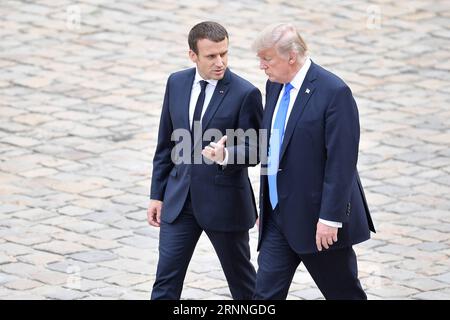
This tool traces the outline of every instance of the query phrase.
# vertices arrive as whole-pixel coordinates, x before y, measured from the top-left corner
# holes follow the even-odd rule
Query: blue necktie
[[[268,171],[268,176],[269,194],[271,205],[274,210],[278,203],[277,180],[277,175],[279,164],[279,159],[281,146],[284,134],[284,130],[286,119],[290,98],[290,90],[294,87],[288,82],[285,86],[284,93],[280,102],[278,110],[276,115],[269,142]]]

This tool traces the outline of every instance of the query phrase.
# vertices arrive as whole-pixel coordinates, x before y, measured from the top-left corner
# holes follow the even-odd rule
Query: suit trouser
[[[203,230],[198,224],[193,212],[189,196],[178,218],[171,224],[161,221],[159,245],[159,258],[156,277],[152,292],[151,299],[170,299],[175,300],[180,298],[187,269],[196,245]],[[251,299],[254,291],[256,275],[255,270],[250,260],[249,236],[248,231],[230,232],[205,231],[217,254],[229,286],[231,294],[234,299]]]
[[[265,217],[263,235],[258,261],[259,268],[257,274],[256,286],[254,299],[264,299],[281,300],[286,299],[288,291],[296,270],[300,263],[303,262],[307,270],[326,299],[367,299],[366,295],[363,290],[357,276],[357,262],[355,253],[352,246],[340,249],[324,250],[318,253],[304,254],[298,254],[291,248],[281,230],[278,209],[276,206],[275,211],[270,211],[270,214]]]

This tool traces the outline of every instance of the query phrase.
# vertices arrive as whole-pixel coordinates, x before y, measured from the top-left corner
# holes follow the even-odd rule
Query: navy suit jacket
[[[315,237],[318,218],[344,223],[338,232],[338,241],[329,248],[335,249],[348,246],[370,239],[370,230],[375,232],[357,170],[358,149],[360,132],[357,106],[349,88],[340,78],[312,62],[298,95],[287,123],[281,149],[277,180],[281,226],[289,244],[299,254],[317,252]],[[268,81],[266,85],[266,104],[263,121],[263,128],[270,131],[274,110],[283,85]],[[265,216],[270,209],[267,175],[262,174],[260,185],[260,227],[258,247],[264,239],[263,228]],[[261,153],[267,158],[267,150]],[[267,163],[265,157],[263,162]]]
[[[180,215],[189,191],[194,214],[200,226],[205,230],[229,232],[248,230],[254,226],[257,214],[253,191],[248,176],[247,167],[256,165],[259,161],[259,156],[256,162],[250,163],[250,152],[259,152],[254,150],[258,140],[248,138],[234,143],[228,139],[229,164],[224,167],[217,164],[174,164],[171,158],[172,151],[184,153],[173,148],[179,143],[171,139],[172,133],[178,129],[190,130],[189,119],[189,108],[190,96],[195,74],[195,67],[171,74],[167,83],[161,117],[157,145],[154,157],[150,199],[163,201],[161,218],[164,222],[171,223]],[[262,101],[260,91],[247,81],[227,69],[223,79],[219,80],[208,107],[202,119],[202,130],[216,128],[225,136],[225,129],[253,129],[259,132],[262,116]],[[194,144],[199,152],[210,142],[198,139]],[[239,163],[231,163],[243,154],[244,160]],[[189,152],[193,155],[193,147]]]

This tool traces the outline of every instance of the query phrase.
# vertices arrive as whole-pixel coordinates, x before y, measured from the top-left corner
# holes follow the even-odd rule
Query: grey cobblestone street
[[[146,217],[152,161],[166,79],[171,72],[193,66],[187,56],[187,34],[193,25],[203,20],[214,20],[223,24],[230,33],[230,68],[264,90],[265,77],[250,46],[257,33],[270,21],[293,22],[301,29],[313,61],[328,68],[346,81],[354,93],[360,111],[361,137],[358,167],[377,231],[371,240],[357,246],[360,279],[370,299],[450,299],[450,3],[446,1],[359,1],[207,0],[193,1],[171,0],[85,0],[71,1],[57,0],[15,1],[1,0],[0,9],[0,299],[149,299],[158,255],[158,229],[148,226]],[[218,259],[210,243],[203,234],[191,261],[182,295],[182,299],[231,299]],[[323,299],[303,265],[296,273],[288,299]],[[251,229],[252,261],[256,264],[257,229]],[[251,169],[252,183],[257,193],[259,167]]]

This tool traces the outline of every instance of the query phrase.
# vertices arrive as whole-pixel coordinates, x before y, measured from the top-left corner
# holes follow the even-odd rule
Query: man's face
[[[287,83],[293,79],[290,79],[292,66],[290,66],[289,62],[289,58],[284,57],[280,56],[275,48],[271,47],[272,48],[265,49],[258,51],[257,55],[260,61],[260,69],[264,70],[270,81],[274,82],[283,83]]]
[[[214,42],[210,40],[206,39],[202,39],[197,41],[198,54],[197,54],[191,50],[189,51],[189,55],[191,59],[197,66],[197,68],[201,76],[206,80],[212,79],[219,80],[223,78],[227,66],[228,54],[228,40],[227,38],[220,42]]]

